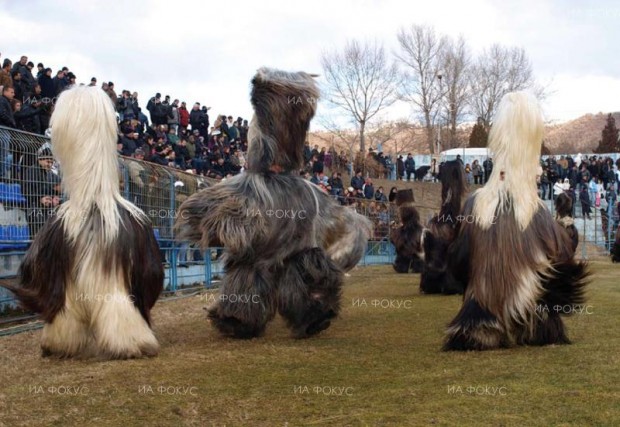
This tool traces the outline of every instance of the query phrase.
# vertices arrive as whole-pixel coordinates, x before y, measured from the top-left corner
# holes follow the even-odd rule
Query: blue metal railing
[[[177,244],[173,245],[171,240],[160,239],[161,249],[165,257],[165,278],[164,289],[168,292],[175,292],[187,287],[200,286],[209,289],[215,287],[215,281],[222,278],[225,273],[221,258],[224,248],[210,248],[203,252],[191,247]],[[393,245],[385,239],[378,241],[369,241],[364,256],[358,265],[363,266],[391,264],[394,260],[395,252]],[[0,260],[4,260],[6,264],[10,256],[14,256],[11,265],[5,265],[4,273],[0,275],[0,280],[15,279],[19,263],[25,254],[25,251],[0,252]],[[5,309],[15,307],[17,303],[10,292],[0,287],[0,314]],[[203,260],[178,259],[181,251],[187,251],[186,256],[194,255],[199,252]],[[23,244],[30,244],[30,241],[24,241]]]

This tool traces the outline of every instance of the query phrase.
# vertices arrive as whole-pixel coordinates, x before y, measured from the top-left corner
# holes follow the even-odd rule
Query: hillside
[[[596,114],[588,114],[567,122],[547,127],[545,142],[552,153],[590,153],[597,148],[601,135],[602,129],[604,128],[608,113],[600,113]],[[617,123],[620,123],[620,112],[615,112],[613,115]]]

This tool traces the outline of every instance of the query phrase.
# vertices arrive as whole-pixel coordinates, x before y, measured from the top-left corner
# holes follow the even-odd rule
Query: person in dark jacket
[[[385,194],[384,195],[384,191],[383,187],[379,187],[377,191],[375,192],[374,199],[379,202],[387,202],[388,200]]]
[[[25,82],[28,92],[32,92],[37,81],[36,80],[32,73],[32,69],[34,68],[34,64],[32,62],[28,62],[26,67],[20,67],[20,73],[24,82]]]
[[[493,162],[491,157],[489,157],[483,162],[484,178],[485,185],[488,181],[491,175],[493,168]]]
[[[49,122],[54,100],[49,98],[44,99],[41,95],[42,90],[40,85],[37,82],[34,86],[33,92],[28,96],[26,100],[22,105],[22,110],[27,104],[40,111],[37,117],[39,130],[35,133],[44,134],[46,129],[49,127]]]
[[[16,124],[11,103],[14,97],[14,91],[13,87],[3,87],[2,92],[2,96],[0,96],[0,126],[3,126],[11,128],[16,128]],[[10,167],[7,160],[11,142],[11,136],[9,132],[3,129],[0,129],[0,178],[4,178],[8,172]]]
[[[332,176],[329,180],[329,183],[334,190],[340,190],[339,193],[343,193],[344,191],[344,186],[343,182],[341,178],[341,174],[333,171]]]
[[[51,170],[54,162],[51,150],[49,144],[45,144],[37,151],[37,164],[33,166],[24,167],[24,181],[22,185],[22,190],[28,204],[27,215],[27,219],[30,229],[31,239],[35,236],[60,203],[60,179]]]
[[[407,181],[411,181],[410,180],[411,175],[415,173],[415,161],[413,158],[411,153],[408,153],[407,159],[405,160],[404,164],[405,170],[407,177]]]
[[[164,166],[169,166],[171,160],[174,160],[173,149],[168,145],[161,144],[156,146],[155,150],[155,154],[149,159],[150,162]]]
[[[362,177],[362,172],[359,168],[358,171],[357,169],[355,175],[351,180],[350,186],[354,188],[354,190],[361,190],[364,185],[364,180]]]
[[[41,88],[41,96],[44,98],[52,99],[56,96],[54,84],[53,80],[51,76],[52,72],[51,68],[46,68],[44,73],[39,79],[39,84]]]
[[[23,103],[25,96],[29,93],[28,88],[26,84],[22,80],[22,74],[18,71],[12,71],[11,75],[13,82],[13,86],[15,93],[15,99]]]
[[[157,93],[155,97],[151,98],[147,104],[147,110],[149,111],[152,124],[157,126],[163,124],[167,124],[167,114],[166,107],[162,105],[161,94]]]
[[[404,178],[405,172],[405,168],[403,159],[401,155],[399,155],[397,159],[397,175],[396,179],[399,180],[403,180]]]
[[[364,198],[369,199],[373,199],[374,195],[374,187],[370,178],[366,178],[365,183],[362,189],[363,191]]]
[[[24,92],[26,93],[31,92],[36,82],[33,77],[31,71],[34,66],[33,62],[27,62],[27,56],[22,56],[19,62],[15,63],[12,68],[12,72],[19,72],[24,85]],[[18,97],[19,100],[23,102],[21,97]]]
[[[136,149],[140,148],[138,141],[139,133],[135,132],[133,128],[126,129],[121,138],[121,142],[123,146],[121,153],[124,156],[130,157],[135,153]]]
[[[191,124],[192,131],[198,130],[200,135],[204,136],[203,134],[206,123],[206,116],[200,108],[200,103],[195,103],[190,113],[189,120],[190,126]]]
[[[398,191],[397,187],[392,187],[390,190],[388,198],[389,203],[390,202],[395,202]]]
[[[55,76],[52,80],[54,85],[54,92],[55,92],[54,96],[58,95],[65,89],[67,85],[67,81],[65,79],[65,73],[62,69],[57,72],[56,78]],[[116,101],[115,99],[114,104]]]
[[[324,171],[324,164],[320,159],[318,155],[313,155],[312,160],[312,169],[311,173],[313,174],[318,173],[323,173]]]
[[[221,179],[225,177],[229,174],[234,174],[230,167],[230,165],[225,162],[223,157],[218,157],[215,163],[211,165],[207,173],[208,177],[217,179]]]
[[[27,103],[22,104],[18,99],[13,99],[12,106],[17,129],[33,133],[40,134],[40,123],[39,116],[41,112],[40,109],[36,108],[33,104]]]
[[[184,170],[192,167],[192,158],[190,153],[187,147],[187,141],[185,137],[182,137],[179,141],[174,147],[175,155],[175,161],[178,167]]]
[[[2,91],[2,95],[0,98],[0,126],[3,126],[12,128],[16,128],[16,124],[11,103],[14,98],[15,94],[14,88],[9,86],[10,87],[3,87]]]
[[[591,220],[591,203],[589,195],[587,186],[582,185],[579,194],[579,199],[581,203],[583,217]]]

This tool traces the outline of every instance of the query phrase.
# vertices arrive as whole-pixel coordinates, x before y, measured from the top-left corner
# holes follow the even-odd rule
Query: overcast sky
[[[0,53],[16,62],[23,53],[35,63],[41,62],[55,71],[66,65],[78,76],[78,82],[88,83],[91,77],[114,82],[117,93],[124,89],[139,91],[143,110],[148,99],[157,92],[191,103],[198,101],[212,107],[211,114],[223,114],[250,118],[249,83],[257,68],[264,66],[321,73],[320,56],[323,51],[342,48],[348,39],[382,41],[389,52],[397,50],[396,33],[399,27],[415,24],[431,24],[438,32],[453,36],[463,35],[474,53],[494,43],[523,47],[531,59],[536,79],[543,84],[550,84],[551,97],[544,103],[547,119],[563,121],[585,114],[620,110],[620,55],[617,48],[620,37],[620,2],[611,0],[589,1],[421,1],[279,0],[220,2],[171,0],[143,1],[56,0],[34,1],[0,0]],[[414,116],[408,107],[402,105],[391,112],[391,119]]]

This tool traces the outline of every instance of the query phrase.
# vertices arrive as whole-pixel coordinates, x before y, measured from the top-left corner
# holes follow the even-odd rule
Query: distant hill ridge
[[[609,113],[600,112],[596,114],[587,114],[566,122],[547,125],[545,131],[545,144],[552,154],[577,153],[593,153],[597,147]],[[418,154],[430,154],[426,141],[425,131],[422,126],[411,125],[400,131],[393,130],[389,131],[369,131],[366,135],[366,147],[376,149],[379,143],[385,153],[394,153],[397,149],[399,153],[411,152]],[[338,137],[333,136],[327,132],[321,131],[309,133],[309,141],[312,147],[317,144],[321,147],[329,147],[333,143],[339,149],[345,148]],[[460,147],[468,143],[473,124],[463,124],[457,131],[457,143],[452,147],[445,144],[443,149]],[[617,126],[620,127],[620,112],[613,113]],[[442,137],[447,138],[447,130],[442,130]]]

